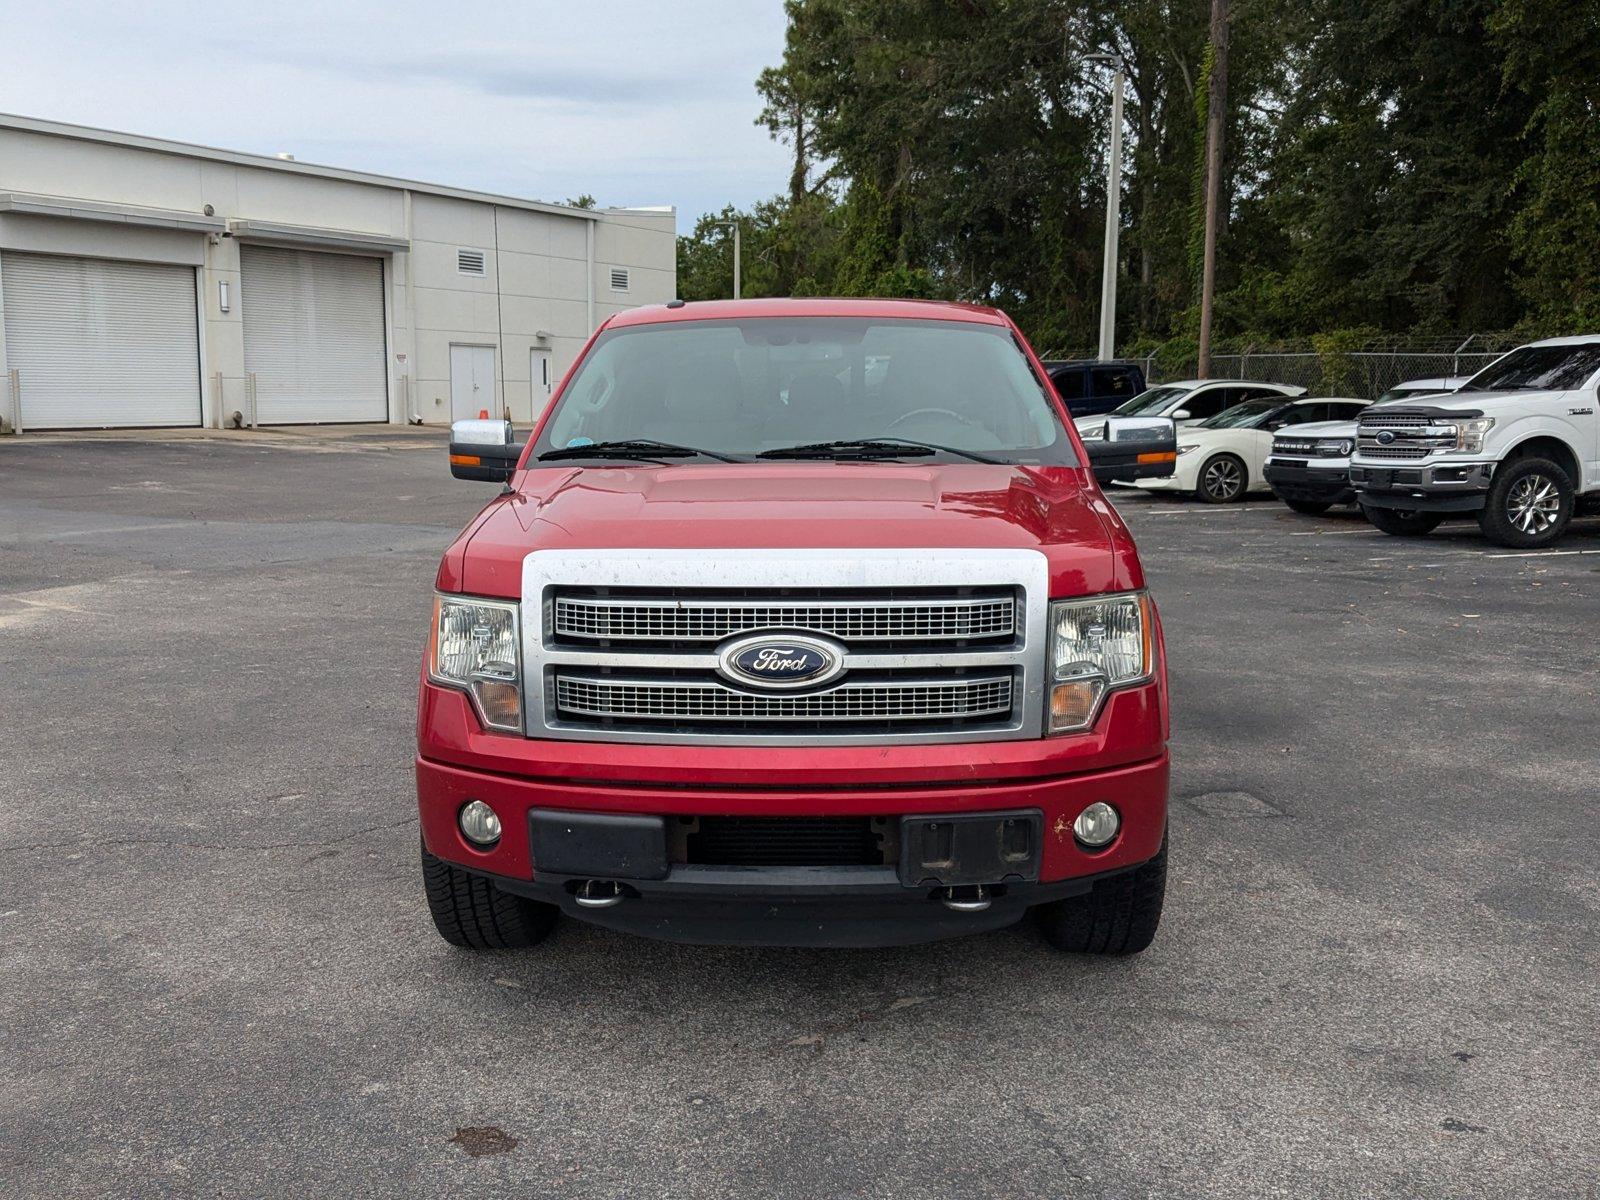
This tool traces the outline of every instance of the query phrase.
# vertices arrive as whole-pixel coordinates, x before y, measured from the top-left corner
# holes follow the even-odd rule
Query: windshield
[[[1258,398],[1240,403],[1198,424],[1197,428],[1250,428],[1257,427],[1280,410],[1289,407],[1282,398]]]
[[[1004,461],[1074,465],[1076,460],[1056,410],[1008,329],[974,323],[860,318],[770,318],[678,322],[620,328],[602,333],[566,388],[533,451],[535,455],[618,441],[652,440],[741,458],[783,448],[854,439],[890,439],[952,449],[944,458],[975,454]]]
[[[1600,342],[1575,345],[1522,347],[1511,352],[1482,370],[1458,390],[1464,392],[1539,390],[1568,390],[1582,386],[1600,367]]]
[[[1151,389],[1132,398],[1113,410],[1113,415],[1131,415],[1156,410],[1188,394],[1189,389],[1167,386]]]

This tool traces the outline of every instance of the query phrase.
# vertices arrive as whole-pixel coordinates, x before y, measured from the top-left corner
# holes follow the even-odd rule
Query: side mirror
[[[503,483],[508,482],[515,469],[526,443],[516,439],[510,422],[495,420],[463,420],[452,423],[449,447],[449,461],[452,475],[457,479]]]
[[[1191,419],[1192,415],[1190,411],[1186,409],[1181,408],[1171,413],[1171,419],[1175,421]]]
[[[1176,428],[1174,420],[1167,417],[1107,416],[1103,438],[1084,442],[1091,468],[1099,483],[1172,476],[1177,456]]]

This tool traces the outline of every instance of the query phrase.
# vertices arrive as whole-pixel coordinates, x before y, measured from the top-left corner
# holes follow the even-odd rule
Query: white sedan
[[[1136,487],[1184,492],[1211,503],[1227,503],[1243,499],[1248,493],[1270,491],[1264,475],[1265,461],[1271,449],[1274,432],[1293,425],[1336,420],[1353,420],[1368,401],[1346,398],[1318,398],[1308,399],[1258,398],[1241,403],[1197,425],[1178,429],[1178,460],[1171,477],[1137,480]]]

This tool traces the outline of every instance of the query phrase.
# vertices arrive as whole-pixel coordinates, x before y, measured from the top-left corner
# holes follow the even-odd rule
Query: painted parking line
[[[1513,553],[1492,553],[1481,556],[1487,558],[1504,559],[1509,558],[1513,559],[1543,557],[1586,555],[1593,555],[1600,554],[1600,548],[1590,550],[1562,550],[1540,551]]]

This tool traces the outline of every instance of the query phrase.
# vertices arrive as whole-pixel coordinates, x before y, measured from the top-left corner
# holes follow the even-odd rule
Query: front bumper
[[[1353,462],[1350,469],[1351,484],[1360,503],[1366,506],[1430,512],[1470,512],[1480,510],[1485,506],[1495,464],[1491,462],[1443,462],[1410,466],[1372,465]]]
[[[1096,878],[1135,867],[1157,855],[1165,832],[1169,767],[1158,692],[1154,684],[1113,694],[1094,731],[1063,738],[1023,742],[878,747],[744,748],[541,742],[481,734],[461,694],[425,685],[423,695],[424,752],[415,763],[422,838],[431,854],[493,879],[501,888],[559,905],[573,916],[611,927],[680,941],[831,945],[887,945],[929,940],[1008,925],[1034,904],[1088,891]],[[1038,813],[1040,835],[1034,868],[985,890],[991,905],[983,912],[954,912],[943,905],[941,889],[902,881],[895,867],[713,867],[672,862],[662,874],[646,867],[630,877],[612,869],[603,877],[622,886],[627,898],[609,909],[582,908],[575,894],[587,877],[576,862],[563,862],[563,871],[539,870],[531,830],[536,816],[556,814],[629,814],[650,817],[906,817],[999,812]],[[1123,819],[1117,838],[1104,850],[1090,851],[1074,841],[1071,823],[1096,800],[1113,804]],[[502,840],[486,851],[467,842],[456,825],[460,807],[473,798],[490,804],[502,821]],[[613,868],[628,855],[591,843],[597,865]],[[587,764],[555,757],[585,755]],[[616,837],[632,838],[623,822]]]
[[[1273,492],[1283,499],[1315,503],[1344,504],[1350,503],[1356,498],[1350,483],[1348,467],[1341,461],[1338,466],[1324,467],[1313,467],[1306,463],[1297,465],[1269,459],[1264,466],[1264,478]]]

